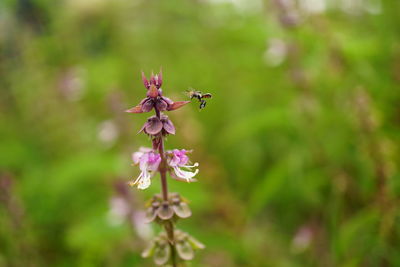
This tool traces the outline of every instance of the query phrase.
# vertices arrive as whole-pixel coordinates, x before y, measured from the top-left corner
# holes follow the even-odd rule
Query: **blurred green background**
[[[158,176],[149,190],[141,191],[126,186],[126,182],[139,174],[138,168],[131,166],[131,154],[141,146],[150,146],[148,137],[136,134],[149,114],[130,115],[123,111],[137,104],[146,95],[140,76],[141,69],[147,74],[163,67],[165,95],[176,101],[187,99],[183,92],[190,87],[214,94],[204,110],[199,111],[197,102],[169,114],[177,129],[177,134],[168,138],[166,148],[194,149],[191,159],[200,163],[199,182],[190,184],[169,180],[170,190],[179,192],[190,200],[193,216],[177,225],[203,242],[208,247],[199,253],[190,266],[400,266],[399,170],[400,152],[400,2],[385,0],[248,0],[116,0],[66,0],[62,1],[40,0],[1,0],[0,9],[0,266],[153,266],[152,260],[140,258],[140,254],[150,237],[161,230],[158,226],[143,224],[143,204],[160,189]]]

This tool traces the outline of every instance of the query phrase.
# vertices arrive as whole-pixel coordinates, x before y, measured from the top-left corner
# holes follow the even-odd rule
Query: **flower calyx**
[[[204,244],[203,244],[187,233],[177,229],[174,232],[174,240],[176,252],[179,257],[180,261],[185,261],[194,259],[195,250],[199,250],[205,248]],[[168,263],[171,259],[171,247],[169,244],[168,238],[166,233],[162,231],[158,236],[154,238],[150,244],[142,254],[142,257],[149,257],[153,256],[154,262],[158,265],[163,265]]]
[[[175,221],[180,218],[186,218],[190,217],[192,213],[186,200],[185,200],[177,193],[170,193],[168,196],[168,200],[164,200],[160,194],[155,195],[151,200],[148,205],[146,213],[146,218],[148,222],[156,221],[156,222],[160,223],[171,220]]]
[[[151,136],[155,137],[161,135],[165,136],[169,134],[175,134],[175,127],[172,122],[173,121],[169,120],[168,116],[161,114],[159,118],[155,115],[148,118],[148,119],[138,133],[143,132]]]

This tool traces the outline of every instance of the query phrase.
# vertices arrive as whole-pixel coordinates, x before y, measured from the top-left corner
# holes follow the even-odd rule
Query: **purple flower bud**
[[[148,90],[150,86],[150,83],[145,76],[143,70],[142,73],[142,80],[144,85]]]
[[[156,85],[155,84],[155,78],[153,70],[150,77],[150,84]]]
[[[147,97],[142,100],[139,105],[138,105],[125,111],[131,113],[140,113],[147,112],[151,111],[153,107],[160,111],[172,111],[177,109],[191,102],[189,101],[182,101],[174,102],[170,99],[166,97],[162,96],[162,91],[161,87],[162,83],[162,73],[160,69],[160,73],[155,75],[152,73],[150,80],[147,79],[142,70],[142,80],[144,85],[147,89]],[[167,132],[171,132],[168,129]]]
[[[161,88],[162,84],[162,71],[160,68],[160,71],[158,75],[157,76],[157,82],[156,84],[157,88]]]

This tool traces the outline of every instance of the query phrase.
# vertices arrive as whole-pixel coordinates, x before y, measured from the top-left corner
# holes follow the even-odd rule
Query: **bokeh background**
[[[177,134],[168,138],[166,147],[193,149],[192,159],[200,163],[199,183],[188,184],[169,180],[170,190],[179,192],[190,201],[194,216],[179,223],[179,228],[189,232],[207,246],[189,266],[400,266],[399,174],[400,103],[400,1],[378,0],[193,0],[189,1],[177,0],[63,0],[1,0],[0,8],[0,266],[154,266],[151,260],[141,258],[140,254],[150,238],[161,230],[158,226],[143,224],[143,204],[160,189],[158,176],[149,190],[141,191],[126,186],[126,182],[138,175],[139,169],[131,166],[131,153],[150,142],[146,136],[137,134],[148,114],[133,115],[123,112],[138,103],[146,94],[139,75],[142,69],[147,75],[162,68],[164,76],[163,93],[176,101],[187,99],[183,92],[190,87],[214,94],[205,109],[199,111],[197,102],[169,114],[177,129]]]

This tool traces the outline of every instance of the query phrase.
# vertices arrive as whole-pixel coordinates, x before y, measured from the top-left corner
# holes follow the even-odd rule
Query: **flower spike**
[[[177,193],[169,193],[167,185],[167,174],[169,173],[172,178],[179,181],[190,182],[196,182],[195,176],[199,173],[198,162],[192,164],[189,159],[188,154],[192,151],[183,149],[177,149],[165,151],[164,144],[166,136],[175,134],[176,130],[174,125],[170,119],[162,112],[176,110],[191,102],[189,101],[179,101],[175,102],[164,96],[161,88],[163,81],[162,70],[157,74],[152,73],[148,80],[142,70],[142,80],[143,84],[146,89],[146,97],[141,100],[139,104],[127,110],[128,113],[143,113],[152,111],[154,109],[155,115],[149,117],[138,133],[143,132],[150,137],[152,144],[152,148],[146,148],[142,147],[136,152],[132,154],[132,160],[134,164],[139,166],[140,174],[128,184],[142,190],[148,188],[151,184],[152,177],[158,172],[160,173],[161,183],[161,194],[156,194],[147,206],[146,215],[147,222],[153,221],[163,226],[165,231],[153,239],[149,247],[143,252],[142,257],[148,257],[153,256],[153,260],[156,265],[180,266],[183,261],[193,260],[195,250],[205,248],[202,244],[186,233],[175,229],[175,225],[178,220],[190,217],[192,213],[186,200]]]

